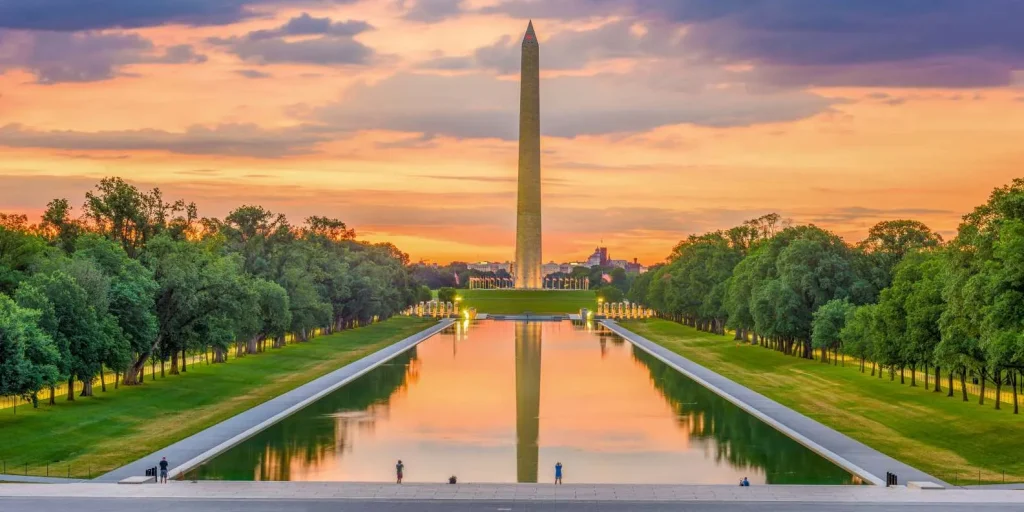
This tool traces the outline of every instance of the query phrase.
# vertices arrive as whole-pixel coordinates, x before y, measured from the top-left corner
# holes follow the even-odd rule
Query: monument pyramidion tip
[[[524,39],[524,42],[536,42],[536,35],[532,24],[532,20],[530,20],[526,32]]]

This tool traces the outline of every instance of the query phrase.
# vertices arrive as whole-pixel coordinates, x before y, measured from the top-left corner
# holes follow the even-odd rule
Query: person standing
[[[558,461],[555,466],[555,484],[558,485],[562,484],[562,464]]]
[[[396,467],[397,483],[400,484],[402,483],[404,469],[404,465],[402,461],[398,460]]]
[[[159,482],[165,484],[167,483],[168,469],[169,463],[164,456],[159,463]]]

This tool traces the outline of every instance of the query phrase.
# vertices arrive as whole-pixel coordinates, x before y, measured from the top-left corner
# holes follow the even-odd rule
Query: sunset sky
[[[366,239],[393,242],[417,260],[511,260],[514,245],[519,45],[528,20],[533,18],[541,48],[544,260],[582,260],[603,240],[613,257],[657,263],[687,234],[725,228],[769,212],[831,229],[854,243],[878,220],[914,217],[950,238],[963,214],[984,201],[992,189],[1024,174],[1024,2],[1013,0],[541,0],[0,0],[0,211],[38,215],[54,197],[67,197],[76,207],[99,178],[118,175],[143,188],[160,187],[167,197],[196,201],[203,216],[221,216],[240,204],[260,204],[297,222],[312,214],[341,218]]]

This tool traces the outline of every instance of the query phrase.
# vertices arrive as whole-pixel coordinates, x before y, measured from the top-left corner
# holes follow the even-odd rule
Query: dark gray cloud
[[[48,84],[67,82],[88,82],[108,79],[121,74],[121,68],[128,65],[142,63],[202,63],[207,57],[196,53],[190,45],[173,46],[160,51],[155,48],[152,42],[135,34],[86,32],[77,33],[16,31],[0,30],[0,72],[17,68],[25,69],[34,75],[39,83]]]
[[[689,54],[713,62],[747,62],[755,64],[762,80],[782,86],[848,86],[967,87],[1007,85],[1011,80],[1011,71],[1024,66],[1024,31],[1019,30],[1019,20],[1024,18],[1024,2],[1017,0],[987,0],[981,3],[958,0],[829,0],[561,0],[557,2],[510,0],[484,10],[526,18],[576,19],[615,15],[672,22],[688,26],[683,46]]]
[[[259,158],[275,158],[312,152],[315,145],[331,139],[331,135],[320,128],[305,126],[283,129],[264,129],[253,125],[241,124],[226,124],[213,127],[193,126],[182,132],[173,132],[151,129],[91,132],[34,130],[17,124],[8,124],[0,128],[0,147],[38,148],[77,151],[139,151],[152,150],[183,154],[244,156]]]
[[[261,15],[253,8],[268,5],[306,4],[315,3],[308,0],[0,0],[0,28],[57,31],[76,31],[115,28],[138,28],[171,24],[200,25],[218,25],[227,24]],[[349,4],[356,0],[315,0],[320,4]]]
[[[329,18],[315,18],[305,13],[274,29],[253,31],[243,36],[226,38],[210,38],[207,42],[223,47],[243,60],[257,64],[295,63],[321,65],[366,64],[375,53],[372,49],[355,40],[353,36],[372,29],[368,23],[358,20],[334,21]],[[291,41],[288,36],[319,36]]]
[[[743,90],[714,89],[694,91],[653,86],[651,76],[633,75],[568,76],[542,80],[541,132],[547,136],[570,137],[646,131],[660,126],[690,123],[707,126],[727,127],[801,119],[826,110],[835,101],[805,92],[783,90],[773,94],[751,94]],[[460,138],[494,138],[514,140],[518,137],[518,83],[480,73],[452,76],[425,74],[398,74],[371,85],[357,85],[346,92],[344,100],[308,113],[312,120],[345,131],[376,129],[450,136]]]
[[[847,223],[859,221],[864,222],[898,218],[930,217],[939,216],[951,217],[960,213],[949,210],[920,208],[879,209],[855,206],[837,208],[832,210],[815,212],[808,214],[795,214],[801,221],[828,225],[839,223]]]
[[[343,37],[350,37],[372,29],[371,25],[364,21],[356,20],[340,21],[336,22],[327,17],[319,18],[313,17],[307,13],[303,13],[299,16],[291,19],[283,25],[275,29],[259,30],[248,33],[247,37],[252,40],[269,39],[290,36],[313,35],[329,35]]]
[[[409,20],[425,22],[432,22],[439,21],[456,14],[462,12],[463,0],[398,0],[399,7],[405,10],[404,17]]]
[[[545,70],[563,70],[580,69],[595,61],[620,58],[653,57],[682,57],[678,27],[666,24],[649,24],[643,33],[637,33],[632,30],[636,20],[628,19],[612,22],[587,30],[564,30],[547,37],[543,36],[542,27],[538,27],[542,40],[541,61]],[[519,71],[521,52],[521,37],[504,36],[492,44],[476,49],[471,56],[457,57],[443,56],[424,63],[423,68],[452,70],[469,69],[493,69],[503,73],[513,73]]]
[[[243,69],[239,70],[236,70],[235,73],[244,77],[252,79],[258,79],[269,78],[273,76],[269,73],[263,72],[258,70],[250,69]]]

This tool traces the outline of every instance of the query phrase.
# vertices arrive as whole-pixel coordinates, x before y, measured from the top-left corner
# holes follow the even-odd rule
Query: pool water
[[[859,479],[689,379],[601,326],[569,322],[523,322],[483,320],[460,322],[193,470],[185,477],[199,479],[323,481],[394,481],[396,461],[403,460],[405,482],[445,482],[454,474],[460,482],[553,482],[555,463],[562,462],[564,483],[649,483],[736,484],[745,476],[751,483],[828,484],[859,484]]]

